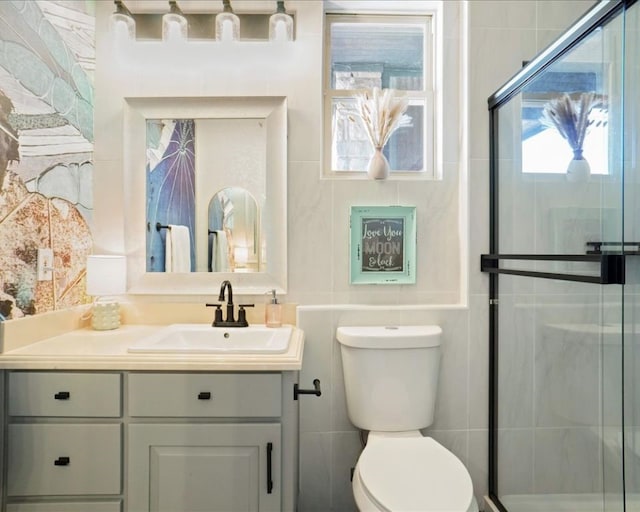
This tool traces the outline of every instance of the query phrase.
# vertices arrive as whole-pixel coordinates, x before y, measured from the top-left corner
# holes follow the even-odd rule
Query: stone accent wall
[[[93,162],[93,74],[95,63],[95,14],[87,11],[91,3],[58,1],[0,2],[0,321],[74,306],[87,301],[84,290],[85,262],[93,244],[91,235]],[[37,249],[53,249],[53,279],[37,281]]]

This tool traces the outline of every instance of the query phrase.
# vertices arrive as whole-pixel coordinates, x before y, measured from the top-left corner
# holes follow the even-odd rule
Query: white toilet
[[[356,503],[360,511],[419,512],[478,512],[471,479],[467,470],[456,456],[431,438],[422,436],[419,430],[432,425],[440,359],[441,329],[437,326],[417,326],[377,327],[338,327],[337,336],[341,349],[348,414],[352,423],[360,429],[369,431],[368,441],[356,465],[352,485]]]

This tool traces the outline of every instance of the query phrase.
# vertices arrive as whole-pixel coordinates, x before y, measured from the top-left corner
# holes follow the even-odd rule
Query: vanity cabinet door
[[[279,424],[133,424],[128,427],[129,441],[128,470],[128,510],[132,512],[169,511],[212,512],[260,512],[281,510],[281,463],[280,450],[281,428]]]

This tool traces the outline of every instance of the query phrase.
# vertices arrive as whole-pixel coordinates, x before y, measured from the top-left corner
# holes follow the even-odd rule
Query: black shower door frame
[[[637,257],[640,253],[637,243],[628,251],[624,242],[612,242],[618,248],[611,252],[606,250],[609,242],[605,241],[582,254],[559,255],[555,254],[501,254],[499,242],[499,200],[498,139],[492,135],[498,133],[498,109],[521,91],[525,86],[559,58],[577,45],[597,28],[616,16],[636,2],[636,0],[613,0],[598,4],[549,47],[528,63],[488,99],[490,130],[490,207],[489,211],[490,233],[490,254],[481,254],[481,271],[489,274],[489,347],[488,492],[493,504],[502,512],[508,512],[498,496],[498,356],[499,274],[523,276],[532,278],[591,283],[604,285],[613,284],[624,285],[626,257],[633,255]],[[533,271],[529,269],[503,268],[500,262],[564,261],[599,263],[599,275]]]

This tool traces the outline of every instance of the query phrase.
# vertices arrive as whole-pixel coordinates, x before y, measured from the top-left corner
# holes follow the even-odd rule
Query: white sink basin
[[[268,328],[263,325],[255,325],[243,328],[227,328],[215,327],[205,324],[174,324],[164,328],[152,335],[142,339],[127,349],[129,353],[164,353],[187,354],[237,354],[266,353],[270,354],[287,352],[292,332],[292,327]]]

